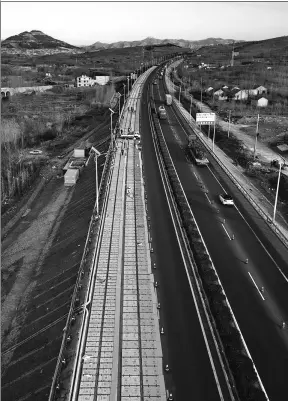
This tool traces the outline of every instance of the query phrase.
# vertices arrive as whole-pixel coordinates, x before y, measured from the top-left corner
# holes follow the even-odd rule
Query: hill
[[[8,54],[24,54],[28,55],[39,54],[53,54],[59,52],[84,52],[80,48],[54,38],[50,36],[45,34],[41,31],[33,30],[29,32],[25,31],[17,35],[11,36],[1,42],[1,52]]]
[[[247,58],[260,59],[265,59],[266,61],[274,63],[277,60],[288,61],[288,36],[281,37],[273,38],[265,40],[246,42],[243,44],[235,46],[235,51],[239,51],[239,55],[242,54],[242,57],[246,56]]]
[[[255,62],[275,65],[280,63],[282,65],[288,62],[288,36],[284,36],[260,41],[252,41],[237,43],[234,46],[234,51],[236,54],[234,60],[234,65],[251,64]],[[231,57],[233,48],[233,44],[221,44],[212,47],[210,46],[204,46],[197,50],[200,55],[201,53],[201,60],[195,56],[195,60],[211,63],[212,62],[226,65],[230,64]]]
[[[144,38],[145,39],[137,41],[123,41],[115,42],[108,44],[109,43],[96,42],[93,44],[84,48],[88,51],[93,51],[101,49],[122,48],[140,46],[162,45],[169,44],[192,49],[197,48],[201,46],[207,45],[212,46],[220,44],[227,44],[235,42],[233,39],[211,38],[195,41],[191,40],[177,39],[159,39],[151,37]]]

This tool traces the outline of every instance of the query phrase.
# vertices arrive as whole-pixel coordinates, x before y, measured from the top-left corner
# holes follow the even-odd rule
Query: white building
[[[267,107],[268,103],[268,99],[264,97],[260,97],[262,98],[258,99],[257,103],[257,107]]]
[[[227,100],[228,98],[225,92],[221,89],[218,90],[214,92],[214,97],[215,97],[219,100]]]
[[[241,90],[235,93],[234,98],[236,100],[247,100],[249,96],[252,93],[249,93],[249,90],[243,89],[245,90]]]
[[[95,78],[94,82],[95,82],[100,85],[104,85],[107,84],[110,78],[110,76],[95,76]]]
[[[213,87],[209,86],[211,87],[209,87],[206,89],[206,93],[211,93],[209,92],[213,91]]]
[[[254,89],[258,92],[256,93],[261,95],[267,93],[267,88],[261,85],[257,87]]]
[[[94,85],[95,81],[95,80],[88,76],[84,74],[82,74],[82,75],[76,78],[75,79],[75,86],[78,87],[90,87]]]
[[[221,89],[218,90],[214,92],[214,96],[220,96],[224,94],[224,91]]]

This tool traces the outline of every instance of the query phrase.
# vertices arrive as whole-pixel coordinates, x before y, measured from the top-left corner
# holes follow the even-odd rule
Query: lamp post
[[[259,113],[257,117],[256,132],[255,140],[254,149],[254,157],[253,157],[255,161],[256,155],[257,143],[259,132],[258,134],[259,124]]]
[[[228,129],[228,139],[230,135],[230,124],[231,114],[231,110],[229,110],[229,114]]]
[[[111,124],[110,128],[111,132],[111,143],[113,143],[113,117],[112,117],[115,112],[110,108],[109,107],[110,112]]]
[[[202,102],[202,76],[201,78],[201,104]]]
[[[130,78],[131,77],[127,76],[128,87],[127,90],[127,97],[129,93],[129,82]]]
[[[181,91],[181,84],[180,82],[180,86],[179,97],[179,102],[180,104]]]
[[[282,161],[280,163],[278,160],[279,164],[279,171],[277,183],[275,199],[273,214],[273,223],[275,223],[276,212],[278,197],[279,188],[281,175],[281,169],[284,164],[285,164],[285,160],[282,156],[278,155],[281,157]]]
[[[123,83],[124,91],[124,105],[125,103],[125,89],[126,85],[124,84]]]
[[[214,153],[214,149],[215,137],[215,131],[216,133],[215,125],[215,121],[214,119],[214,124],[213,135],[212,150]]]
[[[119,110],[119,116],[120,116],[121,102],[120,100],[122,95],[118,92],[117,91],[118,96],[118,100]]]
[[[94,152],[95,156],[95,163],[96,181],[96,215],[98,218],[99,214],[99,196],[98,179],[98,158],[101,154],[96,148],[92,146],[91,150]]]
[[[190,95],[190,123],[192,121],[192,117],[191,113],[192,109],[192,95]]]

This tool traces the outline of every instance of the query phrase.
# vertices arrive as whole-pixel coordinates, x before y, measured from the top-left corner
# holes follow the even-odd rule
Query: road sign
[[[214,121],[199,121],[201,122],[197,121],[196,120],[197,125],[213,125],[214,123]]]
[[[200,125],[212,125],[215,121],[215,113],[196,113],[196,123]]]

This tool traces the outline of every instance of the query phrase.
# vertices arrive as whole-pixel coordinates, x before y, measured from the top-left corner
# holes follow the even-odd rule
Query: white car
[[[220,202],[224,205],[230,206],[234,206],[234,202],[232,197],[230,195],[226,194],[220,194],[219,197]]]
[[[42,150],[31,150],[33,151],[29,151],[29,153],[34,155],[38,155],[43,153]]]

